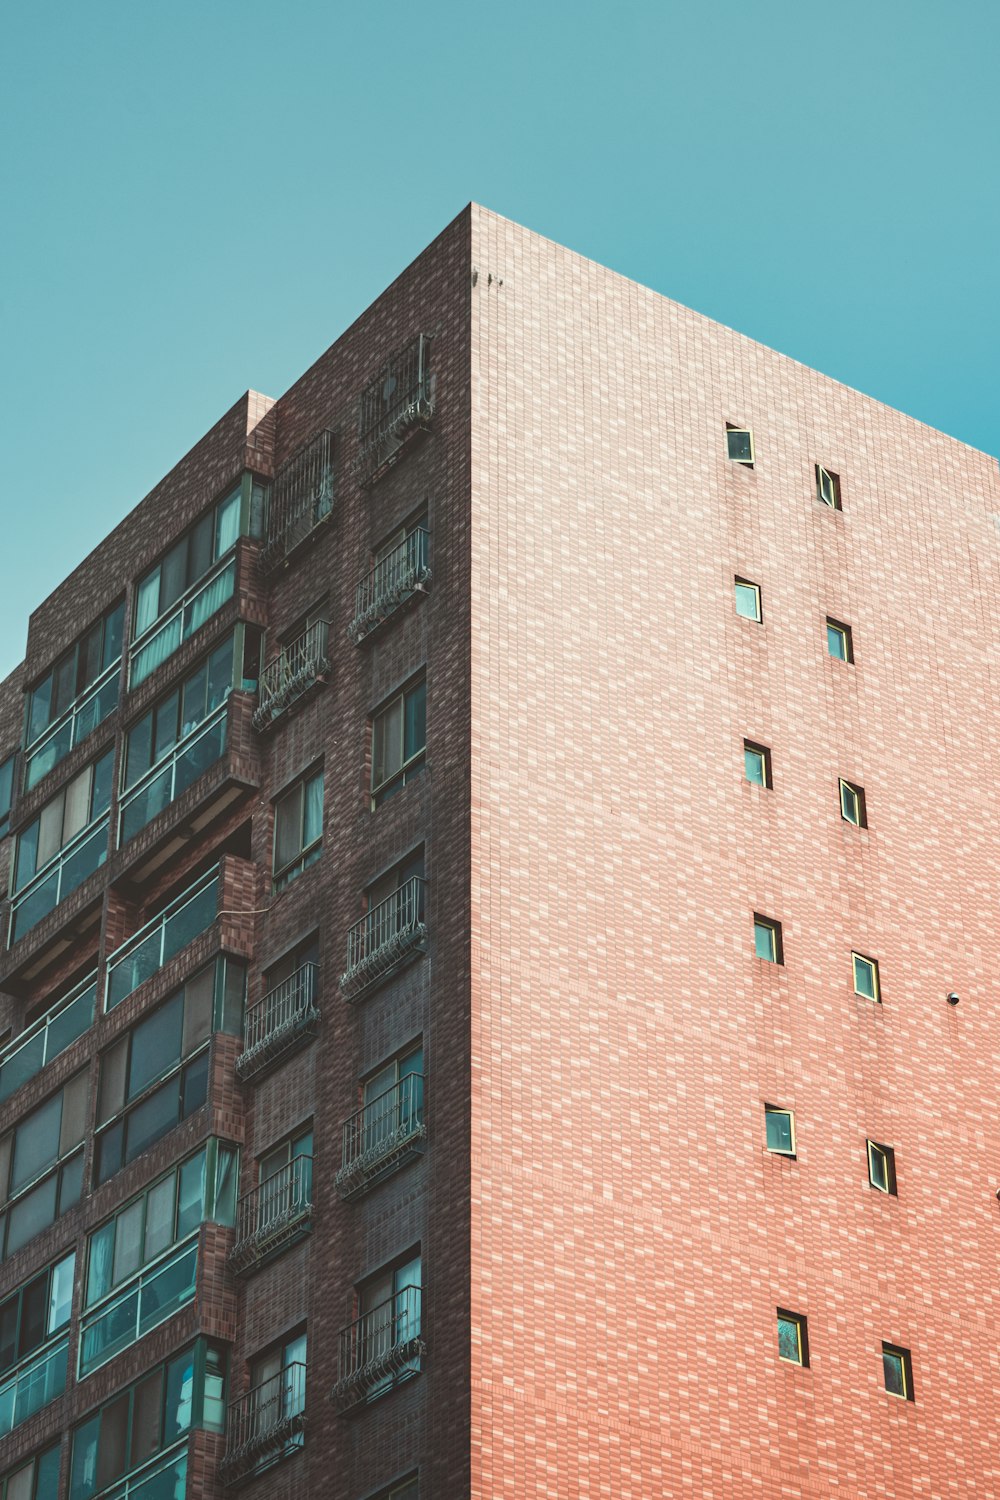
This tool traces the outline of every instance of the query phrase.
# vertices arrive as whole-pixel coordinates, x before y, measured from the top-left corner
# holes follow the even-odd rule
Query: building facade
[[[1000,1164],[996,1027],[998,801],[993,774],[999,481],[995,461],[472,204],[281,399],[247,393],[31,617],[25,662],[0,687],[0,856],[5,870],[0,1071],[0,1500],[216,1500],[228,1493],[358,1500],[648,1500],[648,1496],[983,1496],[1000,1491],[994,1440]]]

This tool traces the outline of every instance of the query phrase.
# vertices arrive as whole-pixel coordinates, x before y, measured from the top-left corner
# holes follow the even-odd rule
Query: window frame
[[[755,957],[761,961],[783,966],[784,960],[782,926],[781,922],[758,912],[754,912],[753,917],[755,945]],[[770,955],[761,954],[757,939],[758,933],[769,932],[771,936],[770,947]]]
[[[0,1384],[5,1384],[8,1377],[23,1365],[32,1362],[50,1345],[60,1338],[71,1322],[74,1301],[76,1250],[75,1246],[30,1275],[27,1280],[14,1287],[0,1302],[0,1316],[13,1302],[17,1304],[13,1334],[15,1356],[7,1365],[0,1365]],[[44,1279],[46,1283],[44,1301],[47,1309],[43,1335],[40,1340],[22,1349],[24,1306],[26,1294],[34,1288]],[[56,1283],[56,1274],[64,1269],[69,1264],[69,1297],[63,1320],[50,1327]]]
[[[16,747],[0,761],[0,839],[7,836],[16,786],[18,753]],[[7,786],[6,791],[4,789],[6,779]]]
[[[878,961],[856,950],[851,950],[852,964],[852,976],[854,993],[874,1004],[882,1004],[881,985]],[[865,990],[860,988],[858,983],[859,965],[867,966],[872,976],[872,986],[874,993],[870,994]]]
[[[11,896],[20,896],[47,873],[52,871],[73,846],[86,840],[110,809],[114,793],[114,769],[115,747],[113,743],[69,778],[45,801],[32,821],[18,832],[12,864]],[[61,801],[62,809],[59,817],[60,831],[58,847],[40,864],[38,858],[43,818]],[[67,807],[72,789],[81,784],[84,778],[89,778],[86,795],[87,815],[85,822],[67,836],[66,831]],[[33,859],[34,869],[30,875],[22,879],[20,864],[26,836],[35,830]],[[106,781],[107,799],[101,806],[102,781]],[[102,767],[107,768],[99,778],[97,771]]]
[[[763,624],[762,590],[760,585],[740,575],[734,575],[734,589],[735,611],[739,619],[746,620],[752,623]],[[739,609],[740,589],[752,591],[755,609],[755,613],[747,615]]]
[[[172,610],[226,558],[232,554],[245,531],[245,480],[248,476],[244,474],[235,486],[227,487],[226,492],[211,503],[159,556],[154,564],[135,580],[132,606],[130,654],[161,621]],[[163,565],[183,543],[186,550],[183,586],[170,602],[163,606]],[[198,558],[192,553],[192,544],[198,532],[207,522],[210,530],[210,562],[196,574],[191,571]],[[144,587],[157,575],[157,612],[139,628],[139,609]],[[221,512],[236,500],[236,536],[229,546],[219,549]]]
[[[883,1340],[882,1345],[883,1377],[883,1387],[886,1393],[896,1399],[903,1399],[914,1402],[911,1352],[908,1348]],[[890,1388],[887,1378],[887,1363],[890,1359],[897,1362],[901,1378],[902,1390],[896,1391]]]
[[[181,678],[176,679],[160,694],[141,716],[130,723],[125,732],[119,777],[120,796],[123,800],[148,778],[152,779],[227,703],[236,686],[237,639],[238,629],[234,627],[225,637],[191,664]],[[230,651],[229,684],[219,701],[201,711],[201,717],[193,721],[183,720],[185,692],[204,670],[205,677],[203,703],[209,702],[209,662],[228,647]],[[130,754],[134,734],[149,723],[149,757],[143,769],[134,775],[130,774]],[[155,755],[155,747],[160,741],[159,714],[175,699],[174,710],[176,733],[167,748]]]
[[[827,654],[831,659],[850,664],[854,664],[853,632],[850,626],[830,616],[826,616],[825,620],[827,635]],[[843,645],[845,654],[841,654],[830,649],[831,634],[837,636]]]
[[[809,1368],[809,1353],[807,1319],[806,1315],[795,1313],[779,1306],[776,1310],[776,1319],[778,1326],[778,1362],[802,1368]],[[798,1358],[791,1358],[781,1352],[781,1323],[791,1325],[795,1331]]]
[[[842,820],[852,826],[858,828],[868,827],[865,795],[864,788],[859,784],[850,782],[840,776],[839,783],[840,804]],[[851,816],[848,811],[848,806],[852,807],[855,815]]]
[[[795,1118],[794,1111],[765,1103],[765,1140],[766,1148],[769,1154],[781,1156],[791,1159],[795,1159],[797,1154],[796,1145]],[[790,1145],[788,1149],[778,1145],[772,1145],[769,1140],[767,1127],[771,1119],[775,1119],[783,1116],[788,1122]]]
[[[312,765],[281,790],[272,802],[272,889],[276,895],[318,860],[322,852],[325,821],[325,795],[324,764],[320,762]],[[296,795],[300,796],[298,850],[296,855],[279,867],[277,863],[279,836],[279,820],[282,806]],[[318,780],[320,784],[320,825],[318,834],[307,843],[305,843],[309,788]]]
[[[840,476],[817,462],[815,466],[816,488],[816,498],[818,502],[828,509],[838,512],[842,511],[841,488]]]
[[[895,1166],[895,1153],[894,1149],[870,1138],[866,1138],[866,1145],[869,1185],[876,1191],[886,1196],[898,1196]],[[876,1163],[881,1165],[880,1177],[885,1181],[876,1180]]]
[[[68,1077],[61,1086],[43,1099],[27,1114],[14,1121],[0,1138],[0,1155],[4,1155],[4,1142],[11,1142],[7,1149],[6,1180],[0,1180],[0,1261],[7,1259],[48,1229],[79,1203],[84,1193],[83,1174],[84,1157],[90,1136],[88,1125],[89,1103],[89,1064]],[[18,1136],[42,1110],[47,1109],[57,1097],[61,1100],[59,1133],[61,1145],[66,1093],[73,1086],[81,1090],[83,1097],[83,1128],[79,1139],[58,1154],[16,1190],[11,1187]],[[55,1211],[52,1217],[12,1251],[8,1249],[12,1210],[45,1185],[50,1178],[55,1178]],[[65,1169],[79,1161],[79,1181],[74,1192],[70,1178],[70,1201],[62,1206]]]
[[[370,799],[373,812],[423,768],[427,751],[427,669],[423,667],[399,688],[380,703],[370,716]],[[376,783],[377,749],[379,726],[391,711],[399,707],[399,764]],[[423,742],[407,754],[408,706],[417,693],[422,693]],[[384,746],[385,734],[383,729],[382,762],[387,760]]]
[[[726,427],[727,460],[731,463],[752,470],[755,466],[755,448],[753,432],[753,428],[727,422]],[[746,436],[749,450],[749,458],[739,457],[732,452],[732,439],[734,435]]]
[[[58,1485],[61,1457],[62,1435],[55,1442],[16,1463],[0,1477],[0,1500],[12,1500],[11,1481],[20,1479],[26,1471],[32,1470],[31,1486],[25,1500],[50,1500]],[[48,1486],[49,1480],[53,1481],[53,1487],[43,1492],[39,1480],[44,1480]],[[43,1463],[47,1472],[42,1471]]]
[[[45,673],[38,677],[25,693],[24,746],[26,754],[36,748],[54,726],[67,717],[93,687],[121,661],[125,646],[125,598],[123,594],[113,606],[105,611],[74,639],[71,645],[56,658]],[[72,660],[75,692],[53,712],[51,690],[60,671]],[[85,669],[85,658],[81,655],[84,644],[100,630],[99,654],[100,666],[94,674],[81,681],[81,671]],[[46,723],[41,728],[35,729],[34,699],[47,682],[50,686]],[[119,615],[117,654],[108,655],[109,648],[114,651],[114,633],[109,637],[109,627]]]
[[[759,743],[744,738],[743,742],[744,756],[744,778],[750,785],[757,786],[764,790],[772,790],[773,782],[770,748]],[[752,755],[760,761],[762,775],[762,779],[758,780],[748,774],[748,759]]]

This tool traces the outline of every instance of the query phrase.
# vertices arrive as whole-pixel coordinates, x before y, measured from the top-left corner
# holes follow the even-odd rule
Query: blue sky
[[[28,614],[249,385],[277,396],[471,198],[987,451],[997,453],[1000,95],[995,70],[1000,13],[996,0],[842,0],[835,8],[801,0],[659,0],[470,3],[217,0],[73,5],[42,0],[7,11],[2,99],[0,335],[5,478],[0,677],[23,656]]]

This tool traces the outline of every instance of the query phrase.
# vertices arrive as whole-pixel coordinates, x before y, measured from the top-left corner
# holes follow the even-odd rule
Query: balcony
[[[268,508],[267,541],[261,553],[261,565],[267,573],[288,564],[292,555],[317,527],[331,516],[333,508],[333,456],[334,434],[326,429],[279,469],[271,487]]]
[[[94,1018],[97,985],[95,977],[90,977],[19,1036],[0,1055],[0,1104],[6,1101],[25,1083],[37,1074],[90,1028]]]
[[[424,878],[414,875],[371,909],[349,929],[347,967],[340,978],[340,988],[346,999],[353,1001],[426,950],[428,930],[424,920]]]
[[[115,710],[118,704],[120,667],[120,657],[53,723],[26,749],[24,757],[24,787],[26,792],[33,788]]]
[[[227,706],[224,702],[213,714],[175,747],[166,759],[154,767],[122,796],[120,803],[118,845],[119,849],[135,836],[172,803],[207,770],[223,757],[226,748]]]
[[[218,912],[219,870],[216,866],[113,952],[108,959],[104,1010],[109,1011],[118,1005],[214,922]]]
[[[254,1270],[309,1232],[312,1207],[312,1157],[303,1155],[294,1158],[257,1188],[240,1199],[237,1209],[235,1242],[228,1258],[228,1265],[238,1274]]]
[[[11,1431],[65,1392],[66,1387],[68,1348],[68,1336],[64,1336],[47,1350],[25,1362],[0,1384],[0,1439],[7,1436]]]
[[[343,1124],[342,1165],[336,1176],[335,1184],[341,1199],[348,1201],[361,1195],[422,1151],[426,1132],[423,1113],[424,1093],[424,1075],[414,1073],[403,1076],[397,1084],[367,1103]]]
[[[260,680],[258,706],[253,715],[252,726],[261,733],[314,687],[323,682],[330,669],[328,654],[328,622],[317,620],[264,667]]]
[[[429,561],[429,532],[420,526],[410,532],[396,547],[379,559],[357,585],[354,616],[348,627],[348,635],[355,645],[359,645],[391,615],[406,604],[416,593],[426,592],[431,576]]]
[[[236,1072],[243,1082],[260,1075],[297,1047],[315,1036],[319,1017],[317,1005],[319,966],[310,962],[304,964],[289,977],[247,1010],[244,1022],[244,1050],[236,1061]]]
[[[236,579],[236,556],[231,552],[203,578],[194,584],[161,619],[153,622],[132,644],[129,657],[129,687],[135,689],[161,664],[166,660],[233,596]]]
[[[227,1428],[227,1449],[219,1469],[223,1482],[228,1487],[237,1485],[301,1447],[305,1425],[305,1396],[307,1365],[297,1362],[288,1365],[229,1406]]]
[[[107,860],[109,816],[106,812],[71,841],[10,900],[9,948],[27,932],[49,914]]]
[[[410,1285],[402,1288],[385,1301],[362,1315],[340,1333],[340,1374],[331,1394],[341,1415],[356,1408],[419,1372],[426,1347],[421,1336],[422,1287]]]
[[[433,381],[429,371],[430,336],[421,334],[407,347],[393,356],[363,391],[360,409],[358,453],[353,465],[354,475],[364,487],[373,484],[399,459],[410,440],[429,426],[434,410]]]
[[[195,1238],[144,1269],[140,1275],[84,1317],[81,1327],[79,1363],[81,1378],[107,1362],[170,1317],[195,1297],[198,1243]]]

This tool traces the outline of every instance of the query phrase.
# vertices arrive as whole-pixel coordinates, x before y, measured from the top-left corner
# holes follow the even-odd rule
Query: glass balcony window
[[[130,654],[129,683],[131,688],[137,687],[148,677],[232,598],[235,590],[236,560],[234,554],[212,569],[209,574],[190,587],[163,618],[157,618],[133,643]]]
[[[109,1011],[118,1005],[214,922],[218,911],[219,878],[217,865],[119,947],[108,959],[105,1010]]]
[[[68,1352],[68,1336],[64,1335],[48,1349],[24,1362],[8,1377],[0,1383],[0,1438],[7,1436],[11,1431],[65,1392],[66,1387]]]
[[[6,1101],[24,1083],[33,1077],[87,1031],[93,1023],[96,999],[96,978],[91,976],[65,996],[0,1053],[0,1103]]]
[[[0,1249],[8,1258],[77,1203],[82,1192],[83,1144],[87,1132],[88,1070],[80,1070],[61,1089],[42,1102],[0,1138]]]
[[[25,791],[30,790],[37,784],[117,708],[119,695],[119,664],[117,660],[81,698],[44,732],[37,742],[25,751],[24,762]]]
[[[227,708],[223,703],[209,719],[177,744],[169,756],[122,796],[120,809],[118,847],[122,847],[176,800],[203,774],[224,755],[227,738]]]
[[[86,1316],[82,1325],[79,1362],[81,1378],[109,1360],[164,1321],[194,1298],[196,1286],[198,1241],[196,1235],[191,1241],[170,1252],[158,1262],[148,1267],[132,1282]]]
[[[28,694],[25,734],[24,786],[29,791],[117,707],[125,605],[121,601],[79,638]]]
[[[424,525],[420,524],[395,535],[379,550],[370,570],[362,577],[356,588],[354,616],[348,627],[349,637],[358,645],[395,611],[409,601],[416,592],[425,590],[430,580],[429,551],[429,533]]]

